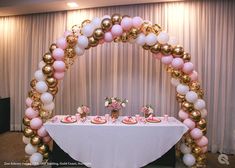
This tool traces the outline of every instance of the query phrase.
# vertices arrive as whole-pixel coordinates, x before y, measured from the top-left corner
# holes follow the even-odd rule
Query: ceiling
[[[92,8],[96,7],[113,6],[120,5],[139,4],[143,3],[160,2],[181,1],[183,0],[0,0],[0,16],[7,16],[18,15],[36,13],[50,12],[57,11],[72,10],[77,9]],[[75,8],[71,8],[67,6],[67,2],[77,2],[79,6]]]

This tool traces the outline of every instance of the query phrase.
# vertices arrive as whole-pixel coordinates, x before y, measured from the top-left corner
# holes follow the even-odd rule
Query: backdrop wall
[[[205,89],[205,100],[207,101],[208,117],[208,127],[209,149],[215,152],[217,151],[229,153],[235,153],[235,88],[235,77],[232,72],[235,72],[235,53],[234,49],[235,41],[235,35],[234,31],[235,23],[235,1],[191,1],[185,2],[161,3],[111,7],[52,13],[7,17],[0,17],[0,97],[11,97],[11,130],[22,130],[22,126],[21,122],[25,109],[25,100],[29,88],[29,83],[32,78],[34,73],[43,54],[48,51],[48,46],[61,36],[66,29],[70,29],[75,24],[79,24],[84,20],[102,16],[108,14],[119,13],[123,15],[140,16],[160,25],[171,35],[176,36],[178,40],[191,55],[195,68],[199,73],[203,88]],[[132,114],[139,113],[141,106],[145,104],[152,104],[155,108],[158,115],[168,114],[175,117],[178,111],[178,106],[175,100],[175,90],[170,84],[170,79],[164,68],[159,61],[153,59],[151,54],[136,45],[111,43],[102,45],[87,51],[84,56],[78,58],[70,70],[66,73],[66,77],[60,84],[60,89],[56,99],[56,109],[54,114],[74,114],[79,105],[84,104],[90,106],[94,115],[98,112],[101,114],[108,112],[104,107],[104,98],[107,96],[118,96],[130,100],[127,108],[123,110],[124,114]]]

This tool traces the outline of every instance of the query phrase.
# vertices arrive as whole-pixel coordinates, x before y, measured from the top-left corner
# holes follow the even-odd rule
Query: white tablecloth
[[[60,146],[60,148],[70,155],[74,159],[81,162],[88,167],[97,168],[138,168],[144,166],[153,161],[159,158],[175,145],[181,138],[188,128],[179,121],[172,117],[169,117],[169,122],[153,123],[147,123],[145,124],[141,123],[133,125],[126,125],[120,122],[112,123],[108,123],[100,125],[91,124],[88,120],[84,123],[75,123],[69,124],[48,122],[44,124],[46,129],[55,142]]]

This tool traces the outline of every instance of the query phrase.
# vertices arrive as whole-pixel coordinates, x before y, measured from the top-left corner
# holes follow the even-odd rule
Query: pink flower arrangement
[[[77,111],[79,114],[83,114],[84,113],[88,114],[90,110],[89,107],[88,107],[84,105],[80,106],[82,107],[78,107]]]
[[[126,105],[128,102],[128,100],[127,99],[121,100],[120,98],[116,97],[112,97],[110,98],[106,97],[105,100],[105,107],[109,108],[111,110],[119,110],[124,107],[126,107]]]
[[[146,105],[141,108],[141,112],[143,112],[145,114],[153,114],[154,110],[154,108],[150,105]]]

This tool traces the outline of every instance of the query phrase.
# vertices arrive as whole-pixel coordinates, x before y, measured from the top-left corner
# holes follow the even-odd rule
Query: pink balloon
[[[209,147],[205,146],[203,147],[202,148],[202,153],[206,153],[208,149],[208,148]]]
[[[113,40],[113,36],[111,32],[106,32],[104,36],[105,43],[106,42],[112,42]]]
[[[192,138],[196,140],[201,138],[203,135],[202,131],[200,129],[196,128],[195,128],[191,130],[190,134],[192,137]]]
[[[124,17],[121,22],[121,25],[124,31],[125,29],[126,31],[130,30],[133,25],[132,20],[132,18],[126,17]]]
[[[42,126],[43,122],[42,122],[41,118],[33,118],[30,122],[30,127],[33,129],[38,129]]]
[[[44,137],[43,138],[43,142],[45,143],[49,143],[51,141],[51,137],[49,135]]]
[[[160,59],[164,56],[160,53],[156,54],[153,54],[153,58],[160,60]]]
[[[68,37],[66,36],[71,35],[73,34],[72,31],[67,30],[67,31],[64,32],[64,37]]]
[[[26,102],[25,102],[28,107],[30,107],[33,101],[32,99],[28,97],[27,99],[26,97]]]
[[[197,81],[198,79],[198,73],[195,71],[194,71],[189,75],[191,79],[191,81]]]
[[[171,64],[174,69],[181,69],[183,67],[184,63],[183,59],[179,58],[175,58],[173,59]]]
[[[64,62],[62,61],[56,61],[53,63],[53,67],[56,71],[57,72],[64,72],[65,71],[65,67],[66,67]]]
[[[189,117],[188,113],[182,110],[180,110],[178,114],[179,118],[183,120],[187,119]]]
[[[197,145],[200,147],[202,147],[208,144],[208,140],[207,137],[203,136],[201,138],[196,141]]]
[[[173,56],[169,55],[170,56],[164,56],[161,58],[161,62],[164,64],[168,65],[169,63],[170,65],[173,59]]]
[[[195,129],[195,122],[188,118],[184,120],[183,122],[191,131],[194,127]]]
[[[60,48],[64,50],[65,48],[66,50],[67,44],[66,38],[62,37],[58,39],[57,38],[56,45]]]
[[[116,25],[113,26],[111,30],[112,35],[115,36],[120,36],[123,32],[123,30],[121,26],[116,24]]]
[[[133,27],[138,28],[140,28],[143,22],[143,19],[141,17],[137,16],[132,19]]]
[[[55,78],[59,80],[63,79],[64,77],[64,72],[55,72],[54,75]]]
[[[55,59],[58,60],[62,60],[64,57],[64,50],[60,48],[55,48],[57,49],[54,49],[52,54]]]
[[[37,117],[39,115],[38,111],[33,110],[30,106],[29,108],[26,109],[25,114],[29,119],[31,119]]]
[[[193,72],[194,67],[193,63],[189,62],[185,62],[187,63],[184,63],[183,68],[184,69],[182,69],[184,73],[189,74]]]
[[[44,137],[48,135],[48,134],[44,126],[42,126],[37,130],[37,133],[40,137]]]

